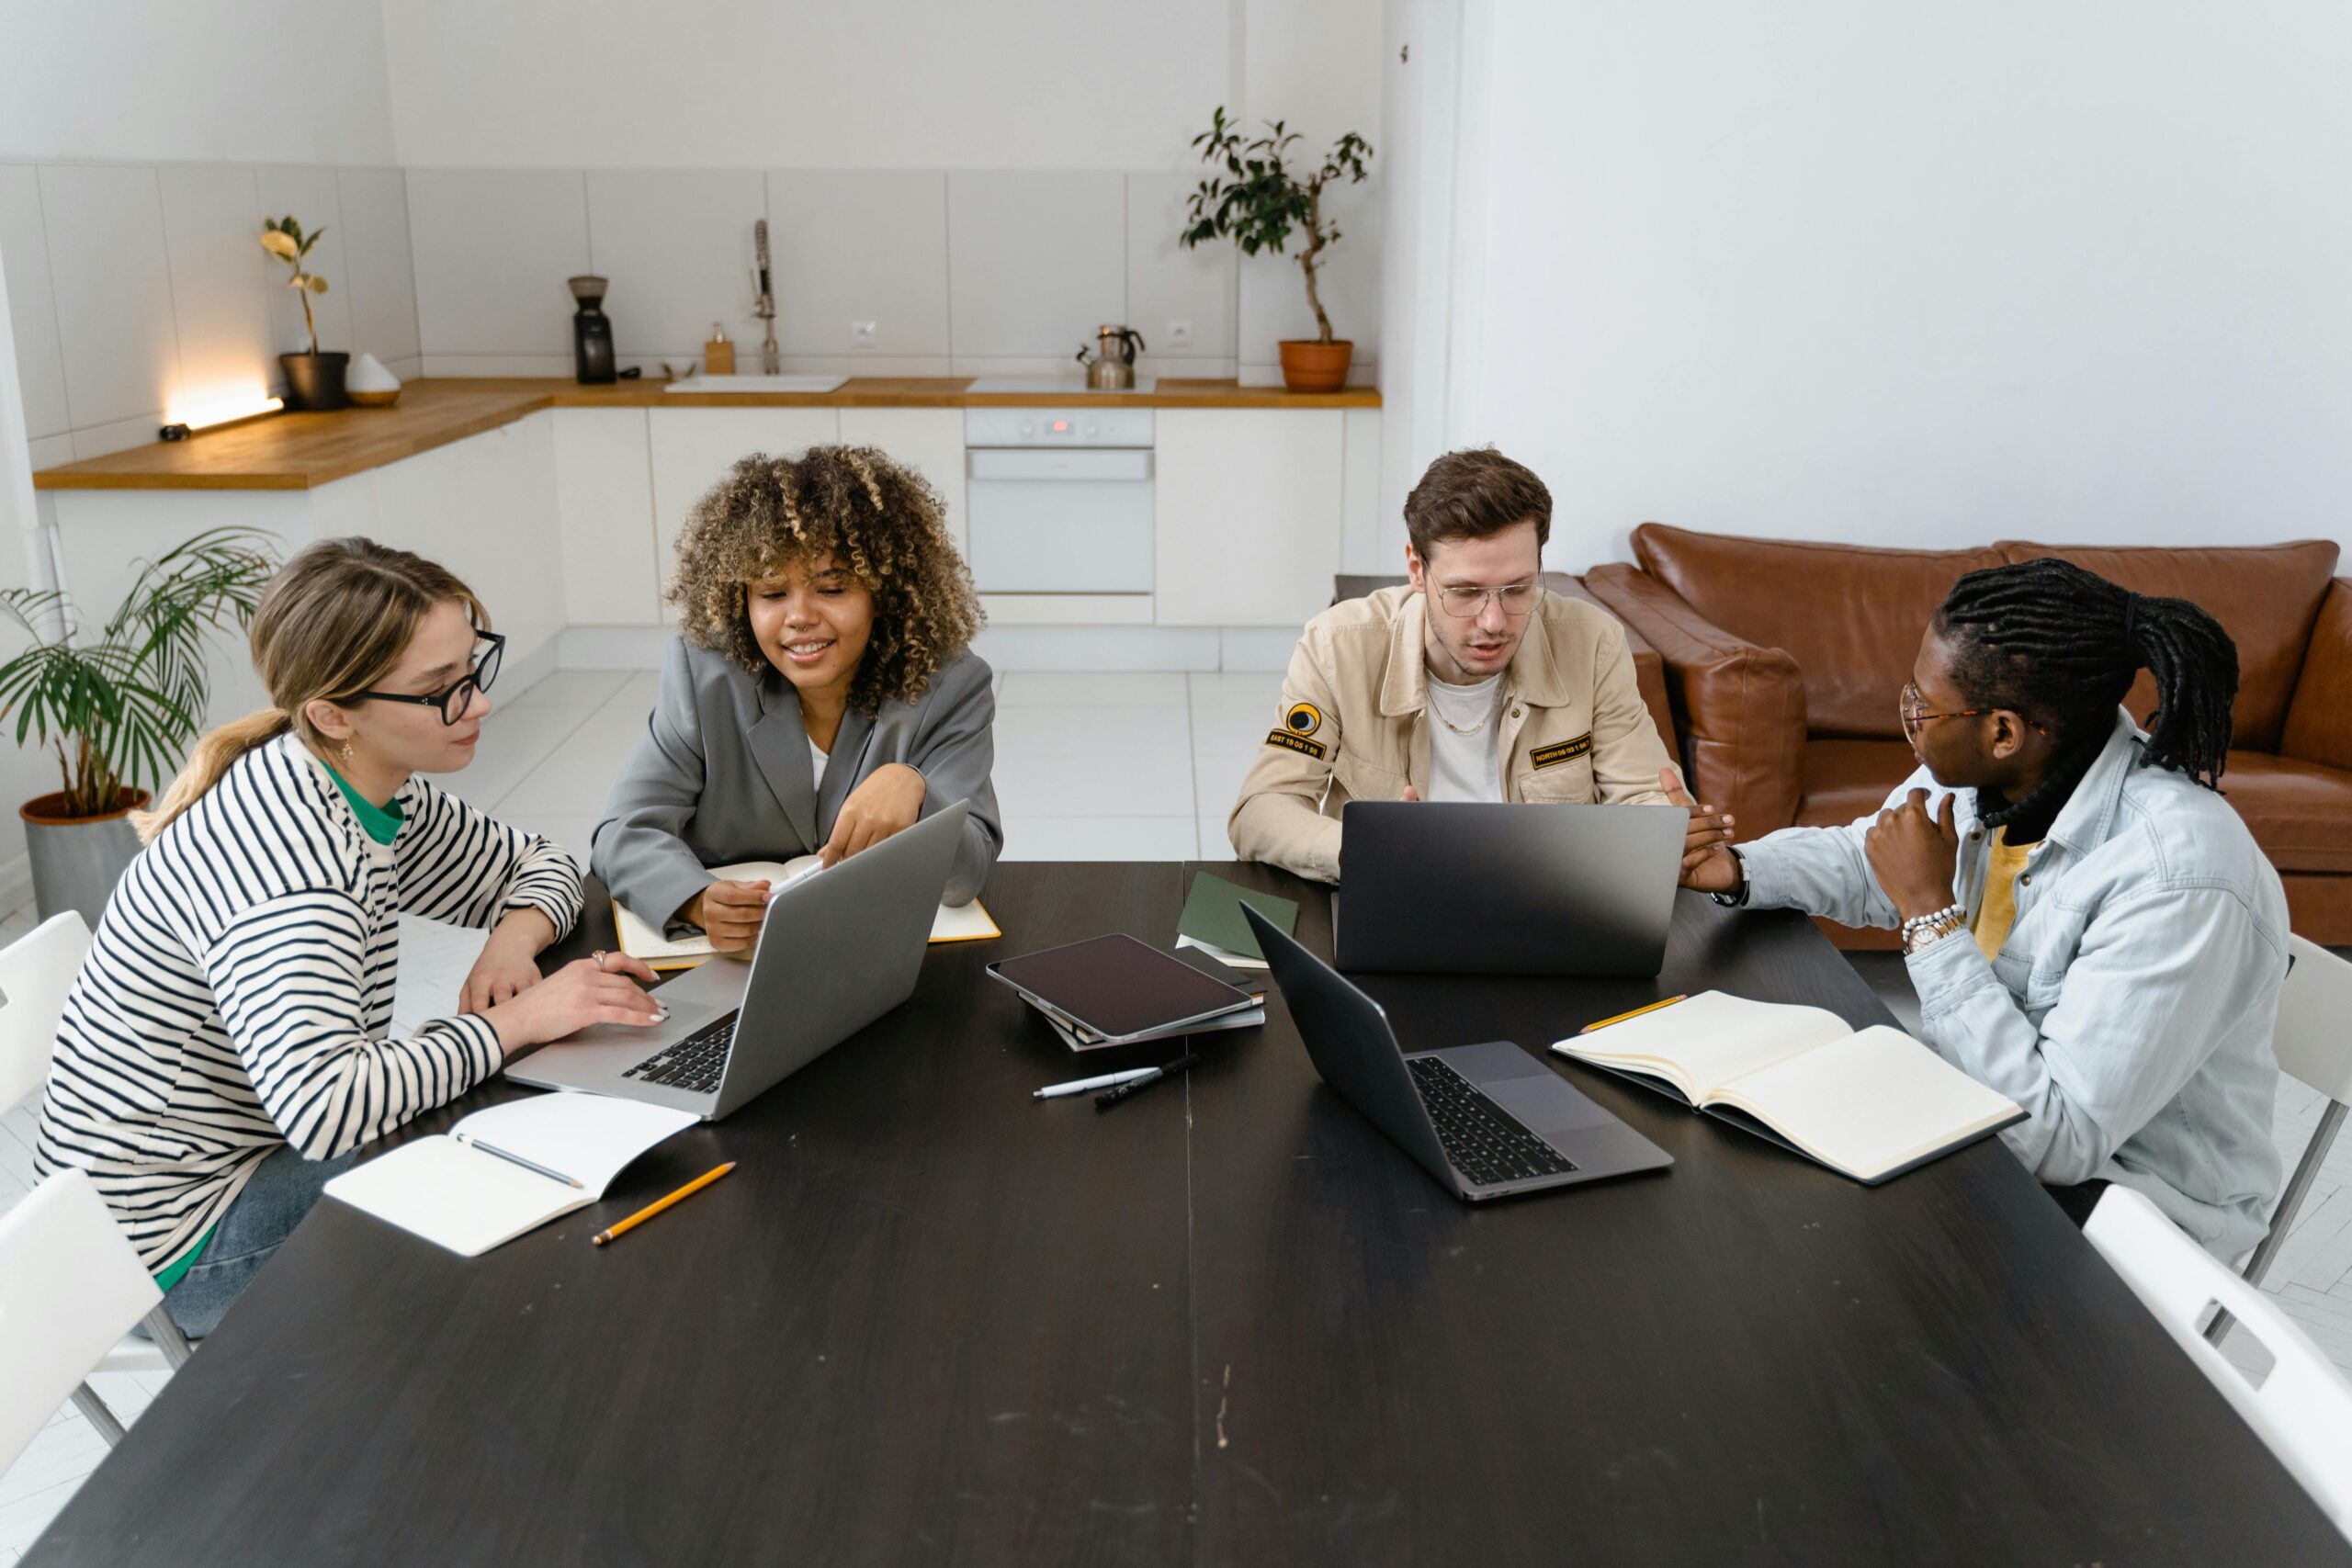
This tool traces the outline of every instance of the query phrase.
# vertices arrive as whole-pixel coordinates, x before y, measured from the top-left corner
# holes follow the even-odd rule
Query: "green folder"
[[[1242,887],[1206,873],[1195,874],[1178,921],[1178,934],[1262,962],[1264,955],[1241,910],[1245,902],[1287,935],[1295,931],[1298,908],[1295,901]]]

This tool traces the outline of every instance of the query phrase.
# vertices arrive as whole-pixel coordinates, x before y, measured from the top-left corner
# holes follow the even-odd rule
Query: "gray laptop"
[[[1336,956],[1349,971],[1645,976],[1657,975],[1662,964],[1690,814],[1674,806],[1351,801],[1343,807],[1340,898],[1334,908]]]
[[[963,834],[967,804],[960,801],[897,835],[773,895],[750,964],[716,957],[661,986],[655,993],[670,1010],[665,1021],[650,1029],[599,1024],[533,1053],[506,1067],[506,1077],[530,1086],[581,1090],[689,1110],[712,1122],[729,1114],[905,999],[914,987],[942,893]]]
[[[1664,1168],[1673,1159],[1514,1043],[1498,1041],[1405,1054],[1378,1003],[1246,905],[1243,909],[1316,1069],[1323,1079],[1458,1199],[1477,1201]]]

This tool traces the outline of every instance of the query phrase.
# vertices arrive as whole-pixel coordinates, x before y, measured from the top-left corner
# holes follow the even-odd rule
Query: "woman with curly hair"
[[[961,904],[978,894],[1002,845],[998,807],[989,778],[993,760],[991,671],[968,645],[982,618],[969,575],[946,533],[941,499],[918,477],[875,448],[826,445],[792,460],[747,456],[691,510],[677,546],[678,566],[667,594],[681,615],[647,734],[616,782],[593,840],[592,867],[616,897],[647,920],[702,928],[720,952],[747,950],[762,926],[769,885],[714,878],[708,865],[817,853],[829,866],[910,826],[927,813],[968,798],[970,815],[944,897]]]

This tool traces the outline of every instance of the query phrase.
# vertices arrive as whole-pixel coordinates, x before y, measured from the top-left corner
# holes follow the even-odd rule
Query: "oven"
[[[980,592],[1009,594],[1150,594],[1154,584],[1154,412],[1149,408],[971,408],[966,412],[967,563]]]

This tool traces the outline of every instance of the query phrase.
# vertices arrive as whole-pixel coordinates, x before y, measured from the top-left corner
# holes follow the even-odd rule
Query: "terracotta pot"
[[[1293,392],[1323,393],[1337,391],[1344,385],[1351,358],[1352,340],[1339,340],[1327,344],[1313,340],[1282,340],[1279,344],[1281,362],[1286,388]]]
[[[86,926],[95,931],[116,883],[142,847],[126,815],[149,804],[148,792],[128,790],[119,793],[117,809],[96,817],[65,816],[66,801],[62,792],[44,795],[22,805],[19,812],[25,824],[38,914],[45,919],[68,908],[79,911]]]

